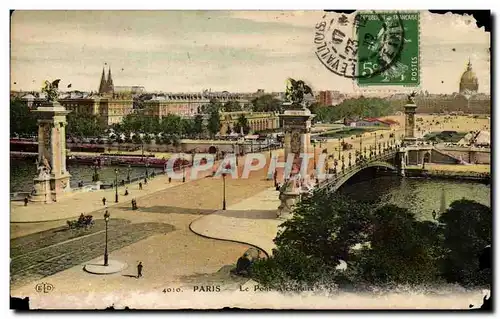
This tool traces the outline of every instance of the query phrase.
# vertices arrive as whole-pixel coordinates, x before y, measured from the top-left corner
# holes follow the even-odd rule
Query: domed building
[[[460,94],[466,94],[477,93],[478,89],[478,81],[477,77],[472,69],[472,66],[469,59],[466,70],[462,75],[460,80],[459,91]]]

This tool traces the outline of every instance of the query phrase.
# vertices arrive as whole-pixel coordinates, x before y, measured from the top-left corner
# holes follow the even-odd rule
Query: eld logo
[[[42,282],[43,283],[38,283],[35,287],[35,291],[39,293],[49,293],[53,291],[54,290],[54,286],[51,284],[50,283],[46,283]]]

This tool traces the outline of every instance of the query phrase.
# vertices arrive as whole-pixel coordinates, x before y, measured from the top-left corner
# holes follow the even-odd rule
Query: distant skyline
[[[71,82],[73,90],[97,91],[103,66],[111,67],[115,86],[144,86],[147,91],[198,92],[210,88],[214,91],[254,92],[261,88],[267,91],[283,91],[287,77],[304,79],[315,90],[336,90],[348,93],[355,92],[352,81],[333,74],[320,63],[314,53],[314,26],[321,18],[323,11],[15,11],[11,20],[11,89],[39,91],[44,81],[60,78],[62,90]],[[490,65],[489,60],[490,34],[477,27],[473,18],[450,14],[440,15],[421,12],[421,89],[434,93],[457,93],[459,81],[469,59],[479,82],[479,92],[490,94]]]

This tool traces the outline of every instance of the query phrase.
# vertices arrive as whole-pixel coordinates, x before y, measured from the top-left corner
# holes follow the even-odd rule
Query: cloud
[[[270,91],[283,89],[285,79],[290,76],[306,79],[317,89],[334,89],[352,91],[352,81],[335,75],[322,66],[315,56],[313,40],[314,26],[323,15],[321,11],[39,11],[17,11],[12,17],[11,46],[11,62],[12,82],[18,83],[16,88],[39,89],[38,84],[33,84],[33,79],[59,78],[70,79],[74,87],[83,90],[96,89],[104,62],[112,65],[115,85],[143,85],[152,90],[181,91],[197,91],[209,87],[237,91],[255,91],[258,87]],[[457,90],[457,82],[470,56],[480,83],[480,90],[489,90],[489,65],[487,51],[489,45],[489,33],[476,27],[475,22],[469,18],[453,14],[439,15],[421,12],[421,53],[423,88],[433,92],[452,92]],[[443,77],[445,85],[440,82]]]

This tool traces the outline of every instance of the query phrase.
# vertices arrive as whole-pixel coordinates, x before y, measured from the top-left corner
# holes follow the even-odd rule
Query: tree
[[[36,135],[38,130],[37,118],[36,114],[32,112],[29,108],[26,103],[19,99],[12,99],[10,102],[10,134],[13,135],[16,133],[22,135]]]
[[[478,256],[485,246],[492,243],[492,227],[493,221],[491,208],[476,202],[469,200],[461,199],[463,200],[454,201],[445,212],[440,216],[439,221],[445,224],[444,229],[444,241],[443,245],[446,255],[444,262],[443,269],[445,278],[451,282],[457,282],[466,286],[470,285],[485,284],[491,283],[491,273],[479,271],[479,261]]]
[[[152,139],[149,133],[146,133],[144,136],[143,140],[145,144],[150,144],[152,141]]]
[[[124,117],[122,121],[121,126],[125,132],[138,132],[153,133],[157,133],[161,131],[160,120],[156,117],[150,116],[143,114],[130,114]]]
[[[220,125],[221,127],[219,110],[216,108],[212,108],[209,114],[208,125],[207,123],[207,128],[212,138],[220,131]]]
[[[194,120],[190,119],[181,119],[181,129],[182,135],[187,136],[192,136],[194,133]]]
[[[278,247],[290,246],[307,255],[319,258],[328,264],[337,265],[339,259],[349,261],[351,249],[354,245],[364,243],[367,239],[370,222],[370,215],[371,205],[354,201],[337,193],[333,193],[318,189],[312,196],[301,201],[297,206],[291,219],[282,224],[285,229],[277,234],[275,241]]]
[[[335,280],[339,274],[335,269],[340,260],[349,261],[355,256],[353,249],[354,245],[366,243],[370,229],[370,219],[371,205],[360,202],[356,202],[342,195],[317,189],[311,197],[303,199],[297,206],[291,219],[280,225],[282,229],[278,234],[275,240],[277,247],[273,252],[273,256],[256,264],[253,270],[254,277],[258,282],[270,287],[291,286],[313,286],[319,284],[330,285]]]
[[[208,104],[203,105],[201,108],[201,113],[206,114],[208,114],[215,110],[216,110],[219,112],[223,109],[223,105],[217,100],[215,99],[211,99]]]
[[[179,116],[172,114],[168,114],[167,116],[162,118],[161,123],[161,130],[166,133],[169,134],[180,134],[182,131],[183,127],[182,120]]]
[[[97,136],[103,134],[104,130],[97,116],[92,114],[82,113],[78,113],[70,112],[67,117],[67,122],[68,122],[66,131],[69,136],[86,137]]]
[[[378,98],[369,98],[362,97],[358,98],[345,100],[341,103],[333,107],[322,107],[316,104],[312,107],[311,112],[317,115],[315,121],[332,122],[348,118],[380,117],[389,115],[395,112],[394,106],[388,101]]]
[[[250,127],[248,123],[248,120],[244,114],[241,114],[238,118],[237,123],[236,123],[234,128],[235,130],[235,132],[240,133],[243,128],[243,134],[248,134],[250,131]]]
[[[311,113],[316,114],[319,110],[320,109],[326,107],[328,107],[319,103],[315,102],[316,103],[313,103],[308,107],[311,112]]]
[[[259,97],[254,98],[251,102],[252,104],[252,110],[255,112],[281,112],[282,110],[282,105],[281,101],[275,98],[271,95],[270,94],[266,94]]]
[[[235,101],[227,101],[224,105],[223,107],[225,112],[235,112],[243,110],[239,102]]]
[[[381,284],[418,284],[436,282],[439,275],[439,268],[434,253],[437,247],[438,229],[437,224],[426,222],[422,223],[416,220],[414,214],[410,213],[407,209],[398,207],[394,205],[385,205],[374,212],[372,219],[372,230],[369,237],[370,247],[359,251],[359,266],[362,270],[362,278],[370,283]]]
[[[178,147],[180,144],[180,140],[178,135],[173,135],[172,138],[172,144],[174,147]]]
[[[197,135],[198,136],[202,133],[204,129],[203,118],[201,114],[197,114],[194,119],[193,128],[193,133]]]

